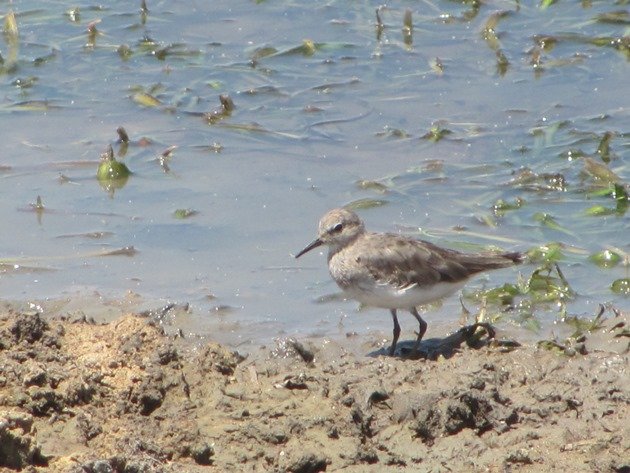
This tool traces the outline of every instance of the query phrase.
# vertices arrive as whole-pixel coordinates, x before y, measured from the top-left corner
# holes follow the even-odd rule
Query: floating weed
[[[8,42],[12,41],[17,39],[19,35],[18,27],[14,12],[11,10],[9,10],[4,17],[3,32]]]
[[[317,50],[323,46],[316,43],[309,39],[304,39],[301,45],[290,48],[280,52],[276,53],[277,56],[296,55],[310,56],[314,55]]]
[[[200,56],[202,53],[198,50],[189,50],[185,44],[177,43],[173,43],[165,46],[157,47],[150,51],[150,54],[158,59],[158,60],[163,61],[167,59],[167,57],[193,57]]]
[[[386,194],[389,190],[387,186],[377,181],[371,180],[360,180],[356,182],[356,186],[361,189],[366,190],[371,190],[381,194]]]
[[[173,217],[177,219],[186,219],[196,215],[199,213],[197,210],[191,209],[178,209],[173,212]]]
[[[151,94],[144,92],[138,92],[131,96],[132,101],[141,106],[149,108],[153,108],[162,105],[162,102]]]
[[[278,50],[274,47],[269,46],[260,47],[255,49],[250,55],[250,60],[255,63],[259,60],[263,58],[277,54]]]
[[[630,278],[622,278],[614,281],[611,285],[611,291],[617,294],[626,295],[630,295]]]
[[[121,127],[118,127],[116,131],[118,135],[119,139],[118,141],[122,143],[129,143],[129,137],[124,127],[120,126]]]
[[[158,163],[165,173],[169,173],[170,171],[169,161],[172,157],[172,153],[178,146],[172,145],[160,154],[157,158]]]
[[[583,157],[588,156],[582,150],[578,149],[568,149],[570,150],[563,151],[560,155],[561,158],[565,159],[570,162]]]
[[[601,158],[604,163],[608,164],[615,155],[611,155],[610,147],[610,143],[614,135],[610,132],[605,132],[598,146],[597,151],[597,155]]]
[[[346,81],[337,82],[331,83],[327,83],[320,85],[312,87],[310,90],[322,93],[329,93],[332,89],[343,88],[349,85],[354,85],[360,83],[360,79],[353,77]]]
[[[16,102],[0,108],[0,112],[3,108],[8,111],[33,112],[45,112],[56,109],[61,109],[62,107],[58,105],[54,104],[47,100],[30,100],[26,101]]]
[[[558,41],[556,37],[548,35],[534,35],[533,38],[535,45],[539,47],[543,51],[547,52],[551,52],[554,48]]]
[[[530,130],[530,134],[535,138],[536,142],[537,148],[546,148],[554,144],[556,135],[559,131],[567,128],[572,125],[572,122],[568,120],[561,120],[551,123],[545,123]]]
[[[133,51],[132,50],[128,45],[124,44],[122,44],[116,50],[118,54],[123,60],[127,60],[128,59],[133,55]]]
[[[615,200],[615,208],[610,208],[599,204],[590,207],[584,212],[588,216],[605,216],[609,215],[624,216],[630,207],[630,201],[627,190],[622,186],[616,184],[610,188],[602,190],[599,194],[613,197]],[[591,193],[592,196],[598,193]]]
[[[68,19],[73,23],[80,23],[81,19],[80,7],[75,7],[66,11],[65,13]]]
[[[584,164],[583,170],[586,175],[591,177],[596,183],[608,186],[608,185],[621,182],[621,178],[614,173],[606,164],[600,163],[594,159],[589,157],[583,158]]]
[[[38,195],[36,199],[36,202],[34,203],[29,204],[32,209],[33,210],[38,213],[43,212],[45,209],[42,199],[40,195]]]
[[[548,8],[557,2],[557,0],[541,0],[539,6],[539,8],[543,10]]]
[[[435,57],[435,58],[429,61],[429,65],[432,71],[441,76],[444,72],[444,66],[440,58],[439,57]]]
[[[527,281],[524,286],[524,293],[528,295],[534,302],[542,302],[561,303],[574,297],[575,293],[561,271],[558,265],[554,263],[553,265],[545,265],[535,270]],[[555,275],[551,274],[555,268]]]
[[[412,12],[410,9],[406,9],[404,14],[403,21],[403,26],[402,31],[403,41],[407,48],[411,48],[413,41],[413,27]]]
[[[485,304],[488,303],[496,305],[513,305],[515,297],[516,297],[522,294],[522,292],[518,285],[507,283],[501,286],[489,289],[470,292],[464,297],[477,302]]]
[[[508,316],[516,323],[531,330],[538,330],[541,326],[540,320],[534,314],[540,310],[547,312],[553,307],[558,313],[558,317],[564,317],[566,313],[566,303],[574,297],[575,293],[564,276],[557,264],[544,264],[535,269],[527,279],[519,275],[517,283],[507,283],[497,287],[474,291],[463,291],[463,297],[482,305],[482,310],[497,317]]]
[[[525,200],[519,197],[512,203],[508,202],[501,199],[497,200],[491,209],[493,213],[496,217],[501,217],[509,211],[520,209],[525,203]]]
[[[114,250],[105,251],[95,256],[102,256],[106,257],[113,256],[124,256],[131,257],[135,256],[138,252],[133,246],[127,246],[122,248]]]
[[[374,136],[380,137],[391,138],[402,139],[409,138],[411,135],[406,131],[402,129],[394,128],[389,126],[385,126],[383,131],[377,132]]]
[[[39,273],[56,271],[56,269],[43,267],[31,266],[26,266],[21,264],[15,263],[9,263],[0,261],[0,274],[24,274]]]
[[[97,25],[103,20],[99,19],[95,19],[95,20],[87,24],[87,42],[85,46],[86,49],[91,50],[96,46],[96,38],[103,33],[98,32]]]
[[[501,50],[496,50],[496,71],[500,76],[504,76],[507,72],[509,68],[510,64],[509,60]]]
[[[30,76],[28,77],[22,78],[18,78],[11,82],[11,86],[12,85],[22,90],[28,89],[31,88],[36,85],[39,80],[39,78],[35,76]]]
[[[630,13],[626,10],[619,10],[617,11],[604,13],[600,14],[595,17],[595,21],[599,23],[609,24],[613,24],[630,25]]]
[[[48,54],[34,58],[31,63],[35,66],[41,66],[57,58],[59,53],[55,50],[54,50]]]
[[[201,150],[214,153],[219,153],[223,151],[224,147],[224,146],[217,142],[214,142],[208,145],[197,145],[193,147],[197,148]]]
[[[367,198],[363,198],[365,199],[360,199],[353,201],[343,207],[353,210],[361,210],[379,207],[386,205],[389,203],[387,200],[379,199]]]
[[[602,306],[600,311],[594,318],[590,318],[575,316],[568,316],[562,321],[576,330],[570,337],[575,339],[579,338],[585,334],[599,330],[604,326],[602,316],[604,312],[604,308]]]
[[[562,251],[563,245],[558,242],[552,242],[529,250],[527,253],[528,260],[534,263],[541,263],[545,264],[554,263],[564,258]]]
[[[562,192],[567,190],[567,185],[565,176],[560,173],[537,173],[526,167],[524,167],[513,173],[513,177],[508,181],[508,185],[522,188],[534,191],[560,191]]]
[[[616,266],[622,259],[620,255],[610,250],[607,249],[602,251],[595,253],[589,256],[589,260],[593,263],[602,268],[610,268]]]
[[[602,205],[595,205],[590,207],[583,213],[587,216],[601,217],[602,216],[614,215],[616,213],[614,209],[608,208]]]
[[[556,39],[569,42],[574,42],[580,44],[590,44],[599,47],[612,47],[625,55],[626,59],[630,59],[630,36],[628,35],[618,37],[612,36],[596,37],[574,33],[558,34]]]
[[[573,233],[559,224],[554,217],[547,213],[543,212],[538,212],[533,215],[533,219],[538,222],[545,227],[557,231],[562,232],[568,235],[573,235]]]
[[[58,235],[56,238],[60,239],[73,238],[85,238],[94,240],[98,240],[114,236],[114,232],[100,231],[94,232],[78,233]]]
[[[438,123],[434,123],[428,132],[424,134],[421,138],[427,140],[434,142],[438,142],[447,136],[453,133],[451,130],[442,127],[442,124]]]
[[[551,340],[542,340],[537,343],[538,348],[558,353],[556,354],[572,357],[579,353],[583,355],[587,353],[583,341],[568,339],[562,342],[555,339]]]
[[[492,13],[486,22],[482,31],[481,35],[490,49],[494,51],[499,51],[500,47],[499,36],[497,32],[497,26],[500,20],[510,15],[512,13],[509,11],[499,11]]]
[[[543,340],[537,343],[540,348],[555,351],[562,355],[571,356],[578,354],[587,354],[586,343],[590,336],[599,332],[615,332],[613,338],[626,337],[630,336],[630,331],[625,327],[625,323],[622,319],[616,323],[616,319],[621,318],[622,314],[620,310],[614,307],[606,307],[601,304],[598,313],[593,317],[573,316],[567,315],[561,320],[569,326],[573,328],[573,333],[563,341],[560,341],[556,338],[549,340]],[[603,318],[607,308],[613,312],[613,319]]]
[[[205,119],[211,124],[217,123],[225,118],[230,116],[232,112],[235,108],[235,106],[230,96],[226,94],[219,95],[220,104],[220,108],[216,109],[211,112],[204,114]]]

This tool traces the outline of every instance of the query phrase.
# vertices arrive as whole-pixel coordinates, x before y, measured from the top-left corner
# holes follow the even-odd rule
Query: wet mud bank
[[[574,471],[627,472],[630,468],[630,393],[627,315],[619,313],[605,320],[601,329],[585,337],[581,350],[566,353],[537,346],[508,347],[491,343],[474,349],[464,344],[444,356],[420,360],[358,355],[337,342],[292,342],[244,356],[216,344],[193,345],[167,335],[151,318],[128,315],[106,324],[6,310],[0,316],[0,471],[118,472],[233,471],[310,472],[343,470],[348,472],[417,471]]]

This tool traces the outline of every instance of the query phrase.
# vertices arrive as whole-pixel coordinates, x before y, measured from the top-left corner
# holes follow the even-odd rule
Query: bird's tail
[[[525,258],[525,254],[518,252],[508,252],[506,253],[491,253],[471,254],[465,257],[464,265],[472,272],[477,272],[508,267],[513,265],[522,263]]]

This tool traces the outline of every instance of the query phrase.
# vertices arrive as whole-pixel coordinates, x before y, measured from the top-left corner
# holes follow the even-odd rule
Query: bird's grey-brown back
[[[391,284],[400,288],[415,284],[422,286],[429,286],[440,282],[455,283],[463,282],[472,276],[483,271],[511,266],[521,261],[523,257],[518,253],[463,253],[439,247],[429,242],[414,239],[399,235],[364,232],[350,244],[328,255],[331,273],[335,279],[343,278],[342,273],[356,272],[369,273],[370,277],[379,282]]]

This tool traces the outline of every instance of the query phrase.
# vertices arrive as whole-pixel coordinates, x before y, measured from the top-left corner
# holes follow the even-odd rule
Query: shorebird
[[[521,262],[525,256],[518,252],[492,253],[464,253],[440,247],[428,242],[390,233],[375,233],[366,231],[363,221],[353,211],[343,208],[336,208],[326,213],[319,221],[318,237],[294,257],[298,258],[309,251],[322,245],[328,246],[328,267],[331,276],[347,296],[358,301],[363,305],[389,309],[394,323],[393,338],[389,353],[394,356],[401,329],[397,317],[397,309],[408,310],[420,324],[414,351],[418,348],[428,326],[419,314],[416,307],[432,302],[452,294],[462,288],[471,276],[484,271],[512,266]]]

